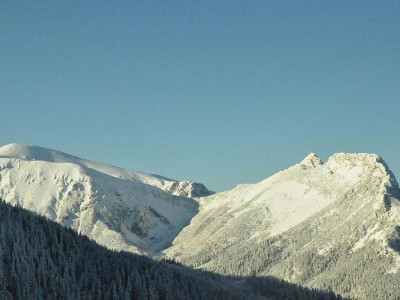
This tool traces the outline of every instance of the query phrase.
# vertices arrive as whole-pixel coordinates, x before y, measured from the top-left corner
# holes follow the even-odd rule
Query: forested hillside
[[[53,222],[23,209],[0,202],[0,299],[289,299],[341,299],[334,294],[308,289],[273,278],[229,278],[198,270],[193,270],[175,263],[155,261],[147,257],[123,252],[113,252],[76,233]]]

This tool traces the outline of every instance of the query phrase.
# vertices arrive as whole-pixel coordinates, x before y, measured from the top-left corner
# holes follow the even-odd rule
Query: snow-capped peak
[[[330,169],[335,170],[339,170],[346,171],[358,168],[364,172],[373,170],[374,172],[384,176],[386,175],[390,175],[390,177],[394,177],[392,172],[389,169],[387,165],[381,157],[375,154],[371,153],[336,153],[328,159],[326,164]]]
[[[116,178],[138,181],[151,185],[166,191],[174,195],[186,197],[201,197],[213,194],[214,192],[210,191],[201,183],[189,181],[179,181],[161,176],[117,167],[82,159],[59,151],[33,145],[17,144],[10,144],[0,148],[0,158],[18,159],[28,161],[41,161],[53,163],[72,163],[86,169],[97,171]]]
[[[316,167],[322,165],[323,163],[319,157],[314,153],[310,153],[302,160],[300,164],[301,164],[308,167]]]
[[[79,158],[58,151],[37,146],[32,145],[18,144],[12,144],[6,145],[0,148],[0,157],[7,158],[13,158],[27,160],[37,160],[51,162],[59,162],[59,161],[63,162],[68,159],[77,159]]]

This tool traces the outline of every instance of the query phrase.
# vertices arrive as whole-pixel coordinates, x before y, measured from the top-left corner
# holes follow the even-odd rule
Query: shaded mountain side
[[[342,299],[331,292],[323,292],[288,283],[272,277],[259,277],[237,278],[218,275],[199,270],[193,270],[171,261],[167,262],[156,261],[146,257],[124,252],[115,252],[107,249],[65,227],[18,207],[17,208],[0,201],[0,299],[196,299]]]

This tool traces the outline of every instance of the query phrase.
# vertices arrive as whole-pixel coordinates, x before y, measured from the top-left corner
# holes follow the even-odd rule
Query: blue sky
[[[14,142],[44,146],[93,160],[183,180],[197,180],[218,191],[229,189],[239,183],[257,182],[282,169],[297,163],[310,152],[316,152],[324,161],[335,152],[373,152],[382,156],[396,175],[400,176],[399,146],[400,74],[400,1],[264,1],[8,1],[2,3],[0,13],[0,99],[2,115],[0,122],[0,146]]]

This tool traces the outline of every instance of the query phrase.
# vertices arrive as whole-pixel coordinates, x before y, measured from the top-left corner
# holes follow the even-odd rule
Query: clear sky
[[[196,180],[217,191],[229,189],[239,183],[257,182],[300,161],[310,152],[316,152],[324,161],[335,152],[373,152],[382,156],[396,175],[400,178],[399,135],[400,86],[400,1],[261,1],[2,1],[0,12],[0,145],[16,142],[47,147],[92,160],[182,180]]]

